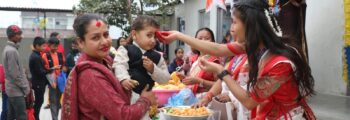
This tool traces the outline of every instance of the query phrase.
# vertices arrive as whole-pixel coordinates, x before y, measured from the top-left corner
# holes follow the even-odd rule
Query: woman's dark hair
[[[213,40],[210,42],[215,42],[215,37],[213,31],[209,28],[205,28],[207,27],[203,28],[202,28],[198,30],[197,31],[195,35],[196,39],[199,32],[204,30],[205,31],[209,32],[211,36],[211,40]]]
[[[75,36],[73,40],[72,39],[72,44],[77,45],[78,45],[77,38]]]
[[[144,15],[140,15],[142,16],[138,16],[133,22],[131,28],[131,30],[135,30],[137,31],[142,30],[146,27],[149,26],[157,28],[161,27],[160,26],[156,20],[152,17]]]
[[[60,34],[57,32],[52,32],[50,35],[50,37],[56,37]]]
[[[35,37],[33,41],[33,46],[34,48],[37,44],[38,45],[40,46],[46,43],[45,39],[41,37]]]
[[[59,45],[60,43],[60,41],[55,37],[51,37],[50,39],[49,37],[48,44],[51,45]]]
[[[76,34],[80,39],[81,37],[81,40],[85,40],[84,36],[87,32],[87,30],[86,30],[88,25],[89,25],[92,20],[103,20],[96,14],[88,13],[84,13],[86,14],[83,14],[77,17],[74,21],[73,28]],[[105,21],[104,23],[106,23]]]
[[[272,21],[273,27],[269,24],[268,17],[265,14],[265,10],[268,10],[268,4],[263,0],[242,0],[235,3],[233,15],[238,18],[242,21],[246,29],[245,33],[246,45],[246,51],[248,56],[249,68],[249,79],[247,89],[252,88],[256,85],[257,81],[259,60],[258,55],[260,50],[259,48],[259,44],[263,43],[270,53],[284,56],[293,62],[296,68],[294,72],[296,83],[299,88],[300,98],[314,94],[314,80],[311,74],[311,70],[305,58],[304,54],[299,54],[297,50],[283,43],[282,38],[277,36],[275,32],[277,23],[272,17],[272,15],[268,15]]]
[[[179,50],[185,51],[181,48],[176,48],[175,51],[175,56]]]
[[[227,40],[226,37],[230,36],[230,29],[229,32],[228,30],[223,38],[222,43],[225,44],[229,42],[231,40]],[[230,37],[230,39],[231,39],[231,38]]]
[[[123,37],[119,37],[117,40],[117,46],[114,48],[119,48],[121,39],[127,39]]]

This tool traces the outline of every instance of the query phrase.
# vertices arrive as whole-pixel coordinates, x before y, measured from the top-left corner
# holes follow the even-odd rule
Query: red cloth
[[[197,77],[201,78],[208,81],[214,81],[216,80],[214,75],[215,74],[211,72],[207,72],[203,70],[202,70],[198,73]],[[199,86],[199,84],[195,84],[192,89],[193,93],[196,94],[197,92],[204,91],[202,90],[206,88],[204,88]],[[220,58],[215,56],[210,56],[208,59],[209,62],[213,62],[219,64],[220,64]]]
[[[97,120],[103,117],[110,120],[138,120],[142,118],[148,110],[150,106],[150,101],[145,98],[140,98],[135,104],[131,105],[130,100],[131,96],[131,92],[124,90],[119,81],[114,75],[111,69],[111,59],[109,58],[104,59],[102,64],[95,59],[83,53],[80,57],[77,65],[73,69],[69,75],[64,94],[62,113],[62,120]]]
[[[30,91],[28,95],[25,97],[26,107],[28,109],[35,107],[34,106],[35,99],[34,96],[34,90],[32,89]],[[30,85],[31,88],[33,87]]]
[[[191,65],[198,59],[199,55],[192,52],[188,55],[190,64]]]
[[[57,50],[57,52],[59,52],[63,54],[64,57],[65,55],[64,48],[62,44],[59,44]],[[50,50],[49,46],[46,44],[46,47],[44,53],[51,51]]]
[[[54,52],[50,52],[51,57],[53,61],[53,66],[57,66],[61,64],[59,64],[58,52],[52,53]],[[42,56],[42,60],[43,58],[44,65],[46,69],[50,69],[49,61],[47,57],[47,53],[43,53]],[[61,69],[58,69],[54,70],[56,76],[58,77],[60,75]],[[63,52],[62,55],[63,59],[62,57],[63,62],[63,66],[65,63],[65,58]]]
[[[198,55],[196,54],[194,54],[190,56],[189,59],[191,65],[198,59]]]
[[[234,54],[236,55],[243,54],[245,53],[244,46],[242,46],[239,44],[235,42],[231,42],[231,43],[226,44],[227,48]]]
[[[182,66],[184,64],[184,60],[182,59],[176,59],[175,61],[177,66]]]
[[[233,58],[232,59],[229,64],[227,70],[228,71],[230,71],[230,73],[232,76],[234,80],[238,80],[239,74],[239,73],[244,72],[249,72],[248,67],[249,66],[244,66],[247,60],[248,60],[248,56],[245,54],[240,54],[242,55],[237,55]]]
[[[308,116],[314,116],[310,108],[309,108],[304,100],[298,101],[299,94],[298,91],[298,87],[295,81],[294,71],[293,71],[291,62],[287,58],[283,56],[269,55],[268,57],[262,58],[261,62],[261,66],[259,68],[259,72],[258,79],[256,84],[250,92],[250,96],[256,101],[260,103],[258,107],[257,107],[251,111],[251,118],[257,120],[273,119],[277,119],[283,116],[287,119],[290,117],[288,113],[291,110],[297,107],[302,106],[304,110],[308,113]]]
[[[27,115],[27,120],[35,120],[34,112],[34,108],[28,108],[30,109],[26,109]]]
[[[1,63],[0,65],[0,81],[1,87],[1,91],[5,92],[5,76],[4,67]]]

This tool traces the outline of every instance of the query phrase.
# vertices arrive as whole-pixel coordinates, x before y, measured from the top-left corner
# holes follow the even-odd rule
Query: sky
[[[41,8],[60,9],[72,9],[73,6],[78,4],[80,0],[0,0],[0,6],[3,7],[18,7]],[[5,28],[9,26],[14,24],[20,26],[21,28],[20,13],[21,12],[11,11],[0,11],[0,28]],[[114,26],[111,26],[110,29],[110,34],[113,39],[116,39],[120,37],[121,35],[121,30],[118,28]]]
[[[27,7],[32,8],[30,7],[38,8],[42,8],[61,9],[72,9],[73,6],[79,3],[80,0],[0,0],[0,6],[3,7]],[[0,11],[0,28],[2,28],[6,27],[10,24],[15,24],[20,26],[21,25],[20,16],[20,12],[12,11]]]
[[[73,5],[75,5],[79,3],[79,0],[0,0],[1,5],[0,6],[4,7],[8,6],[11,7],[35,7],[46,8],[63,9],[71,9]]]

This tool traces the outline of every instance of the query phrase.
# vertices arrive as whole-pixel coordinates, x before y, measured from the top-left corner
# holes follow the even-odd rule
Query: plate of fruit
[[[163,107],[161,110],[162,115],[163,113],[164,119],[168,120],[207,120],[209,116],[213,114],[212,110],[209,109],[205,107],[193,108],[189,106],[179,106],[175,107]]]

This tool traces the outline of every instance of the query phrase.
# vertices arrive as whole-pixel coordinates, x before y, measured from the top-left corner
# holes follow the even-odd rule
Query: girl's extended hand
[[[210,101],[206,98],[204,98],[202,99],[198,102],[193,105],[191,106],[195,108],[203,107],[208,105]]]
[[[182,82],[186,85],[193,85],[199,83],[199,82],[196,77],[187,77],[183,79]]]
[[[176,40],[178,40],[180,35],[182,35],[182,33],[177,31],[165,31],[167,32],[167,36],[161,36],[164,38],[164,42],[166,43],[170,43]]]
[[[224,70],[223,66],[222,66],[219,64],[211,62],[209,62],[206,60],[202,58],[198,59],[200,60],[199,63],[199,67],[203,70],[209,72],[217,73],[218,74]]]

